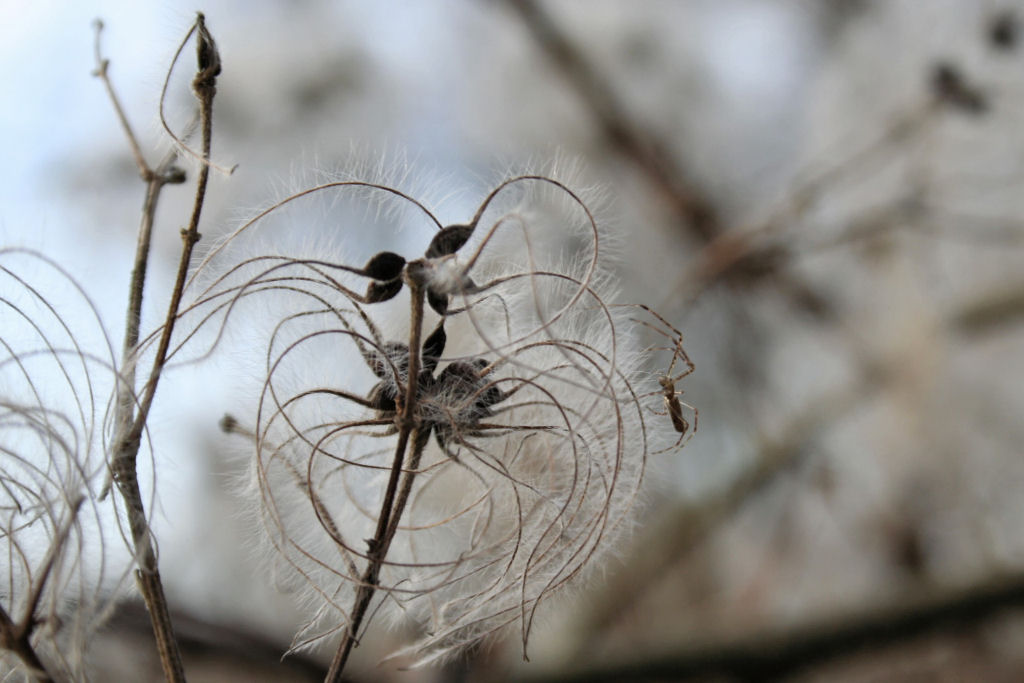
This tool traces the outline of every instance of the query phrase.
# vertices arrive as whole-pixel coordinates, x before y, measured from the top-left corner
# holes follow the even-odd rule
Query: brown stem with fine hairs
[[[16,623],[7,611],[0,607],[0,649],[8,650],[17,656],[25,666],[28,674],[39,683],[48,683],[54,680],[39,657],[31,643],[32,634],[37,623],[36,611],[51,572],[70,533],[77,520],[78,512],[85,498],[79,497],[69,505],[68,517],[55,534],[41,567],[38,575],[30,589],[21,620]]]
[[[185,180],[185,173],[174,165],[178,154],[172,149],[155,169],[150,167],[142,153],[141,148],[108,75],[109,60],[103,58],[100,43],[101,34],[104,26],[101,20],[96,19],[94,51],[97,66],[92,74],[102,81],[130,147],[141,178],[147,183],[137,241],[137,248],[131,276],[122,355],[121,379],[117,388],[117,428],[119,433],[127,432],[132,421],[136,365],[133,358],[139,339],[142,302],[156,210],[162,190],[167,184],[182,184]],[[106,497],[111,483],[108,479],[100,494],[101,501]]]
[[[162,667],[167,680],[176,683],[185,681],[179,646],[175,637],[158,568],[158,562],[146,515],[136,469],[136,459],[161,372],[165,364],[193,249],[200,238],[198,227],[208,182],[212,132],[212,105],[216,90],[216,79],[221,67],[215,43],[206,28],[203,15],[199,14],[192,31],[197,34],[197,73],[191,85],[198,99],[203,163],[200,167],[192,213],[188,226],[182,233],[183,248],[167,314],[153,364],[141,398],[136,405],[132,401],[140,314],[149,243],[158,195],[163,185],[176,179],[168,161],[161,165],[165,173],[149,171],[106,76],[106,62],[97,56],[100,63],[97,73],[105,82],[133,148],[142,175],[148,184],[135,266],[133,270],[124,348],[125,379],[119,390],[117,426],[111,465],[112,476],[125,503],[137,564],[136,579],[150,615]]]
[[[420,352],[425,294],[422,285],[409,276],[408,265],[403,275],[411,295],[411,321],[407,386],[398,417],[399,434],[389,478],[373,538],[368,541],[367,564],[358,589],[349,621],[325,679],[325,683],[341,683],[343,671],[351,651],[358,643],[358,633],[378,585],[379,575],[409,496],[425,443],[415,416],[417,381],[420,370]],[[412,447],[404,478],[401,477],[405,455],[411,439]]]
[[[49,683],[54,680],[48,672],[31,645],[30,638],[31,631],[23,628],[21,624],[16,624],[5,610],[0,606],[0,647],[13,653],[20,659],[27,669],[27,673],[40,683]]]

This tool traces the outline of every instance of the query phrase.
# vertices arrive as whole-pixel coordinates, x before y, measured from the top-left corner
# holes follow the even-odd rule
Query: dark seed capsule
[[[392,252],[380,252],[371,258],[363,269],[366,276],[378,281],[387,281],[395,279],[399,277],[406,262],[402,256]]]
[[[490,407],[504,399],[504,395],[494,386],[488,386],[488,382],[480,376],[480,365],[476,362],[457,361],[450,364],[441,372],[436,381],[436,390],[445,395],[447,400],[460,407],[460,418],[472,424],[491,414]],[[485,361],[483,367],[487,367]]]
[[[368,287],[365,297],[367,303],[377,303],[389,300],[393,298],[401,291],[403,284],[400,278],[383,282],[371,282]]]
[[[473,233],[474,227],[467,225],[453,225],[444,228],[437,233],[431,241],[425,253],[425,258],[433,258],[453,254],[465,244]]]
[[[427,300],[432,309],[440,315],[445,315],[448,309],[448,305],[449,299],[448,295],[441,295],[428,288],[427,293]]]
[[[422,354],[424,367],[432,372],[437,366],[439,360],[444,351],[446,343],[446,334],[442,321],[438,326],[425,341],[422,348]]]
[[[399,342],[387,342],[382,349],[372,348],[367,356],[367,361],[373,373],[381,379],[402,380],[407,373],[408,363],[408,349],[406,345]],[[401,376],[396,378],[393,373],[396,368]]]
[[[218,423],[220,428],[224,433],[229,434],[233,433],[238,427],[238,422],[236,418],[229,414],[225,414]]]
[[[383,413],[396,412],[396,392],[393,386],[385,382],[380,382],[373,388],[368,396],[368,400],[372,407],[379,412]]]
[[[505,396],[498,386],[492,383],[483,392],[479,401],[483,406],[487,408],[504,400]],[[481,381],[485,381],[482,374],[485,369],[491,364],[483,358],[475,358],[472,362]]]

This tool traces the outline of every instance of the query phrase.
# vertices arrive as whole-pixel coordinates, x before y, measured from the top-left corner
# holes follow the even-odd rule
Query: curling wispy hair
[[[71,275],[46,256],[25,248],[0,249],[0,306],[4,323],[0,333],[0,554],[0,602],[5,640],[23,636],[34,653],[15,664],[16,642],[5,642],[0,671],[31,668],[30,657],[39,656],[51,674],[85,681],[84,648],[90,634],[108,612],[128,574],[128,562],[111,562],[109,536],[118,534],[110,513],[102,511],[97,498],[107,473],[107,438],[116,378],[115,354],[94,305]],[[127,401],[131,392],[121,392]]]
[[[421,636],[401,652],[422,664],[445,656],[509,626],[518,628],[525,654],[530,631],[543,603],[602,564],[631,524],[651,444],[667,442],[672,423],[657,413],[660,390],[641,366],[645,356],[634,329],[645,309],[615,305],[615,282],[605,264],[604,236],[587,204],[569,185],[548,175],[518,175],[497,183],[469,222],[445,226],[421,201],[389,184],[354,181],[327,182],[279,201],[245,222],[209,252],[189,286],[193,301],[185,320],[205,352],[249,353],[244,365],[259,377],[232,408],[226,430],[249,435],[253,447],[251,486],[265,540],[274,547],[279,579],[310,606],[310,620],[294,639],[293,648],[307,647],[379,618],[418,623]],[[365,621],[354,606],[374,553],[373,544],[406,404],[412,401],[413,424],[396,507],[398,514]],[[305,230],[306,203],[321,207],[328,197],[332,211],[319,217],[339,232],[347,251],[385,246],[380,233],[390,225],[388,248],[353,264],[316,240],[279,239],[290,231]],[[410,354],[410,328],[418,326],[421,345]],[[275,242],[292,242],[288,251],[270,251]],[[412,284],[426,293],[417,305]],[[368,201],[385,211],[365,211]],[[413,360],[421,371],[408,377]]]

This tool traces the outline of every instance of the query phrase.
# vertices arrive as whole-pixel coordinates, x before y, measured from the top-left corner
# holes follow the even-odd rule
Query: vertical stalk
[[[408,275],[408,266],[403,277],[411,292],[411,325],[409,343],[408,375],[405,395],[399,407],[398,418],[399,433],[389,478],[373,538],[368,541],[367,564],[355,597],[350,619],[330,666],[324,683],[341,683],[343,671],[351,651],[357,643],[357,636],[379,582],[379,575],[405,507],[426,440],[421,437],[419,425],[415,415],[419,374],[421,362],[420,353],[422,334],[424,299],[424,288]],[[413,445],[404,479],[401,475],[410,439]]]
[[[124,350],[125,378],[119,393],[117,427],[111,465],[112,476],[125,505],[135,551],[137,583],[148,609],[160,659],[166,680],[172,683],[184,683],[185,679],[179,646],[174,633],[137,475],[136,462],[141,441],[161,373],[165,365],[193,249],[200,238],[198,226],[208,183],[212,134],[212,105],[216,90],[216,79],[221,67],[215,43],[206,28],[203,15],[199,14],[196,21],[198,70],[191,86],[200,103],[202,158],[189,226],[182,232],[183,246],[170,303],[153,364],[141,398],[133,415],[132,393],[137,359],[138,326],[150,238],[158,193],[170,176],[150,172],[142,161],[143,176],[147,181],[147,194],[131,287]],[[119,106],[115,104],[130,139],[135,140]],[[101,60],[100,74],[109,85],[105,75],[105,62]]]

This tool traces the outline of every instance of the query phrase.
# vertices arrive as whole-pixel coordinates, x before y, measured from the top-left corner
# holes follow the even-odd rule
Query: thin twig
[[[95,19],[94,24],[95,31],[94,54],[97,66],[93,75],[101,79],[120,123],[126,134],[136,165],[143,180],[149,183],[155,174],[146,161],[139,144],[118,97],[108,76],[109,60],[102,57],[101,44],[101,36],[104,25],[101,19]]]
[[[162,128],[179,149],[196,160],[206,169],[213,168],[226,175],[231,175],[237,166],[226,168],[212,162],[209,149],[205,149],[198,154],[172,129],[166,118],[164,109],[173,69],[189,39],[195,31],[200,33],[197,46],[200,73],[192,81],[193,90],[199,95],[198,85],[201,78],[208,81],[203,87],[211,89],[210,98],[215,94],[215,80],[220,71],[221,66],[219,56],[212,38],[206,30],[202,13],[198,13],[199,17],[179,46],[172,60],[172,65],[166,74],[159,101],[158,113]]]
[[[166,359],[194,246],[200,238],[198,227],[209,175],[209,163],[200,166],[192,213],[188,226],[182,233],[183,245],[177,276],[152,368],[141,399],[133,416],[132,385],[126,383],[119,397],[119,416],[114,444],[111,471],[125,504],[138,564],[136,579],[149,611],[164,674],[168,681],[183,682],[185,678],[178,644],[174,635],[168,607],[158,569],[158,563],[137,477],[136,462],[142,436]],[[168,173],[150,175],[132,281],[126,330],[124,364],[133,384],[138,339],[139,319],[152,223],[160,188],[172,177],[170,162],[165,162]],[[200,103],[199,111],[203,159],[209,161],[212,135],[212,105],[216,90],[216,79],[221,67],[215,43],[206,28],[203,14],[198,14],[194,28],[197,34],[197,73],[191,86]],[[134,136],[121,115],[129,139]],[[98,72],[105,81],[105,63]]]
[[[0,648],[7,650],[15,654],[28,669],[28,673],[41,683],[49,683],[54,680],[48,672],[30,643],[30,631],[24,629],[22,625],[16,625],[6,611],[0,605]]]
[[[176,321],[193,249],[201,237],[198,226],[204,202],[209,176],[210,165],[204,162],[200,167],[191,217],[187,228],[182,231],[183,247],[166,319],[158,345],[151,374],[139,404],[138,412],[128,440],[138,442],[144,429],[156,390],[159,377],[166,362],[170,341]],[[199,70],[193,81],[193,90],[200,102],[200,120],[203,161],[209,161],[212,139],[212,107],[216,89],[216,78],[220,71],[220,60],[212,37],[205,27],[204,16],[200,13],[197,19],[197,47]]]
[[[121,381],[118,385],[116,422],[119,431],[126,431],[131,423],[134,404],[134,395],[136,360],[134,356],[138,345],[143,295],[156,210],[162,189],[166,184],[182,184],[185,180],[185,173],[173,164],[178,157],[176,151],[170,151],[155,169],[150,167],[143,154],[139,143],[129,122],[108,74],[109,60],[103,57],[101,48],[102,20],[96,19],[95,24],[94,54],[98,66],[92,74],[101,79],[129,144],[141,177],[146,183],[146,191],[138,234],[137,248],[130,283],[124,342],[122,348]],[[99,499],[103,500],[107,495],[111,482],[109,478],[102,488]]]
[[[17,656],[27,668],[29,674],[39,682],[48,682],[54,680],[53,676],[48,672],[31,643],[32,634],[37,624],[37,610],[51,572],[72,529],[76,523],[80,507],[84,501],[84,497],[79,497],[70,504],[67,518],[54,535],[39,572],[26,600],[20,623],[15,623],[7,611],[0,607],[0,649],[9,650]]]
[[[414,475],[425,445],[414,418],[420,368],[420,352],[425,292],[422,286],[408,275],[407,267],[405,279],[410,291],[411,305],[411,321],[407,386],[399,414],[399,436],[388,482],[373,538],[368,541],[367,564],[355,598],[351,617],[325,679],[325,683],[341,683],[343,671],[352,649],[357,643],[357,636],[379,582],[379,575],[411,490]],[[396,493],[410,439],[413,445],[409,465],[396,501]]]

